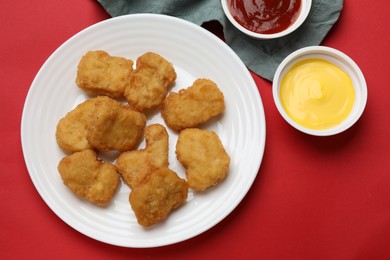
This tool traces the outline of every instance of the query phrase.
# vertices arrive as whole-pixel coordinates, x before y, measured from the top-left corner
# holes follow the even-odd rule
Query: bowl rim
[[[344,53],[334,48],[323,46],[309,46],[297,50],[290,54],[281,62],[276,71],[273,79],[272,88],[274,102],[279,112],[282,116],[291,126],[304,133],[317,136],[328,136],[340,133],[348,129],[357,122],[363,113],[367,102],[368,97],[367,84],[364,75],[356,63],[348,56]],[[332,63],[340,68],[347,73],[352,80],[355,93],[355,101],[352,110],[348,116],[344,121],[337,125],[328,129],[318,130],[307,128],[297,123],[288,116],[281,103],[279,94],[280,90],[280,84],[284,76],[291,67],[298,62],[310,58],[319,58]]]
[[[267,34],[257,33],[247,29],[235,20],[231,14],[227,2],[230,0],[221,0],[222,7],[225,14],[225,15],[228,19],[233,25],[235,27],[240,31],[249,36],[258,39],[273,39],[282,37],[287,35],[293,32],[301,26],[308,16],[310,12],[312,4],[312,0],[302,0],[301,11],[297,19],[294,23],[284,30],[280,32],[271,34]]]

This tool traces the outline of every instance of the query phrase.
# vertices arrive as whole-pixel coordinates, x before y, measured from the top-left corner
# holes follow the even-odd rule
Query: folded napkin
[[[163,14],[178,17],[192,22],[196,24],[201,25],[205,22],[216,20],[220,22],[223,27],[224,38],[226,42],[239,56],[248,68],[260,76],[271,81],[278,66],[286,56],[298,49],[308,46],[319,45],[331,28],[333,24],[337,21],[343,6],[343,0],[313,0],[311,9],[307,19],[301,27],[289,35],[278,39],[266,40],[258,40],[247,36],[234,27],[226,17],[223,11],[220,0],[167,0],[163,1],[149,0],[97,0],[112,17],[129,14],[140,13],[150,13]]]

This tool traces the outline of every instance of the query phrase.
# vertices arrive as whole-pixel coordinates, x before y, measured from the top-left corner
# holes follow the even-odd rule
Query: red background
[[[322,44],[341,50],[355,60],[365,75],[368,86],[368,102],[364,113],[358,123],[345,133],[331,137],[312,137],[296,131],[285,122],[279,114],[273,102],[271,84],[253,74],[263,101],[266,117],[267,129],[265,154],[259,173],[251,189],[240,205],[225,219],[210,230],[190,240],[166,247],[147,249],[121,248],[96,241],[79,233],[60,220],[46,205],[34,187],[25,166],[20,141],[20,123],[24,101],[31,83],[39,69],[54,50],[74,34],[95,23],[110,17],[96,1],[86,0],[73,0],[63,1],[41,0],[37,1],[2,1],[0,12],[0,73],[1,85],[0,92],[1,134],[0,167],[1,171],[0,194],[2,202],[0,214],[0,259],[45,259],[54,258],[122,259],[140,258],[199,259],[219,258],[262,259],[390,259],[390,121],[389,110],[390,88],[388,83],[390,70],[390,24],[388,20],[390,4],[387,0],[368,1],[358,0],[346,0],[339,20]]]

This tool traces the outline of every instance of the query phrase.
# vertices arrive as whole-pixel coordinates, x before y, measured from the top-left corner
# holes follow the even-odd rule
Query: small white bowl
[[[360,69],[354,61],[344,53],[332,48],[321,46],[304,47],[296,51],[291,54],[284,59],[277,69],[273,79],[273,95],[274,101],[279,112],[282,116],[290,125],[304,133],[317,136],[328,136],[340,133],[351,127],[361,116],[365,108],[367,100],[367,87],[365,79]],[[283,78],[293,65],[300,61],[313,58],[322,59],[334,64],[347,73],[351,79],[354,87],[355,95],[355,101],[352,110],[347,118],[337,126],[328,129],[320,130],[315,130],[304,127],[292,120],[285,111],[280,100],[280,85]]]
[[[226,16],[229,20],[237,29],[251,37],[258,39],[270,39],[279,38],[287,35],[299,28],[306,19],[310,11],[312,3],[312,0],[302,0],[300,13],[296,21],[290,26],[284,30],[280,32],[271,34],[266,34],[258,33],[251,31],[247,29],[237,22],[231,14],[229,9],[228,2],[230,0],[221,0],[222,7],[224,12]]]

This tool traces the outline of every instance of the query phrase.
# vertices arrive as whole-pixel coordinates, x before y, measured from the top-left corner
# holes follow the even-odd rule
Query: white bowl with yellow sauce
[[[367,87],[365,79],[360,69],[352,59],[343,53],[335,49],[322,46],[314,46],[300,49],[294,52],[284,59],[277,69],[273,81],[273,95],[276,106],[283,118],[291,125],[297,129],[305,133],[317,136],[327,136],[337,134],[344,131],[352,126],[360,117],[364,111],[367,100]]]

